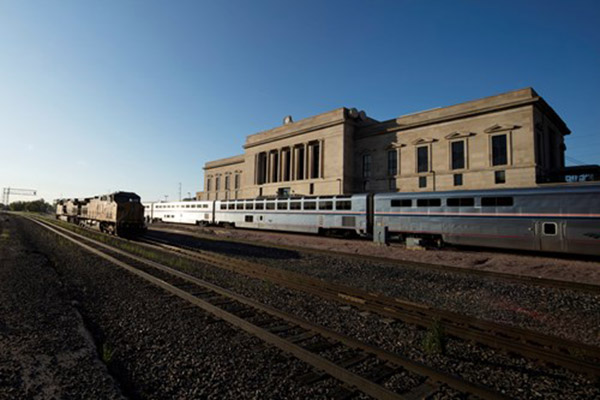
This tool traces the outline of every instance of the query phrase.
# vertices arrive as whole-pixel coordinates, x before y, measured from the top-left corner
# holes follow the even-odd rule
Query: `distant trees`
[[[13,202],[7,207],[11,211],[18,211],[37,212],[46,213],[51,212],[54,208],[52,205],[44,201],[44,199],[39,199],[41,200],[29,201],[28,202],[22,201]],[[6,205],[1,205],[2,209],[6,209]]]

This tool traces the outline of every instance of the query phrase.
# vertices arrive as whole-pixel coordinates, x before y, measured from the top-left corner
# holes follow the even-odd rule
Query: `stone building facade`
[[[564,136],[570,134],[568,127],[547,103],[531,87],[452,106],[425,111],[379,122],[354,109],[341,108],[294,122],[288,117],[282,126],[248,136],[241,155],[205,163],[204,191],[196,194],[202,200],[285,196],[336,195],[369,192],[455,190],[530,187],[546,181],[546,176],[564,168]]]

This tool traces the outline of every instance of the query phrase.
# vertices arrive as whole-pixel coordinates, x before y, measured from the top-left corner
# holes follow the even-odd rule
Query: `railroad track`
[[[251,277],[270,281],[275,284],[353,306],[385,317],[399,320],[429,329],[434,323],[440,323],[446,333],[452,336],[521,355],[527,358],[544,362],[596,377],[600,377],[600,348],[585,344],[512,326],[482,320],[445,310],[435,308],[346,286],[330,283],[290,271],[270,267],[256,263],[179,245],[172,245],[164,240],[154,238],[145,240],[145,245],[179,254],[193,260],[203,262]]]
[[[393,259],[382,257],[340,252],[329,250],[314,249],[290,245],[284,245],[265,242],[216,237],[196,231],[198,230],[190,227],[167,228],[163,227],[153,227],[150,231],[154,230],[179,234],[192,235],[204,239],[214,241],[223,241],[250,245],[254,246],[258,245],[278,249],[340,257],[344,257],[363,261],[381,263],[394,263],[406,267],[418,269],[423,269],[482,277],[504,282],[515,283],[526,285],[532,285],[557,289],[565,289],[584,292],[594,294],[600,294],[600,285],[554,279],[544,278],[526,275],[521,275],[491,271],[478,270],[445,265],[423,263],[419,262]]]
[[[489,399],[502,399],[506,397],[491,389],[468,382],[460,378],[353,339],[242,296],[198,278],[148,259],[140,257],[53,224],[35,219],[29,219],[44,228],[127,271],[196,306],[224,321],[303,361],[313,367],[314,371],[297,378],[300,382],[308,384],[329,376],[341,381],[340,397],[350,397],[360,392],[378,399],[412,399],[425,398],[444,391],[446,386],[464,396],[473,396]],[[416,376],[416,384],[402,388],[402,392],[394,392],[384,386],[387,380],[400,374]],[[324,353],[334,348],[339,357],[332,359],[324,357]],[[359,374],[352,371],[358,367],[363,371]]]

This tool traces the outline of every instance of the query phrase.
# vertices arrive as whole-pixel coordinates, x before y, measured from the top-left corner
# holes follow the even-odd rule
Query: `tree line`
[[[21,201],[11,202],[8,206],[4,204],[0,203],[0,210],[19,211],[33,212],[37,212],[46,213],[54,211],[54,206],[44,201],[44,198],[39,200],[31,201]]]

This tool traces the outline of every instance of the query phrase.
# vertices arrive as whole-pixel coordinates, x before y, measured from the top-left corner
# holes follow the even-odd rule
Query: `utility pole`
[[[27,189],[12,188],[8,187],[9,188],[3,188],[3,194],[2,203],[7,206],[9,205],[10,201],[10,195],[27,196],[36,196],[37,190]]]
[[[179,199],[180,203],[182,199],[181,192],[182,194],[182,185],[180,181],[179,183]]]

